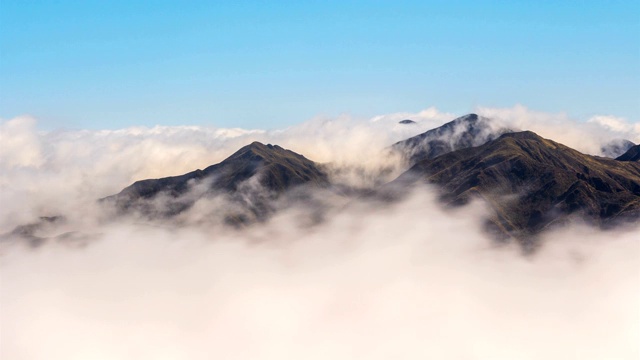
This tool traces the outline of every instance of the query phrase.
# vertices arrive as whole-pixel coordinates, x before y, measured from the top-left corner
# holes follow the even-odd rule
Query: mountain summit
[[[328,186],[329,182],[326,173],[319,168],[317,164],[301,155],[276,145],[267,145],[257,142],[253,142],[237,151],[222,162],[208,167],[203,170],[199,169],[182,175],[170,177],[137,181],[117,194],[102,200],[114,203],[118,210],[123,211],[132,209],[147,213],[154,211],[146,201],[161,195],[177,201],[172,203],[165,215],[171,215],[182,211],[189,207],[201,196],[220,194],[233,194],[243,190],[245,196],[266,195],[270,198],[276,197],[288,189],[304,184],[321,187]],[[185,194],[195,191],[200,193],[185,200]]]
[[[407,158],[410,164],[414,164],[423,159],[431,159],[446,153],[463,148],[478,146],[496,138],[503,133],[509,132],[509,130],[497,127],[490,119],[482,117],[472,113],[455,119],[439,127],[399,142],[392,145],[392,149],[401,153]]]

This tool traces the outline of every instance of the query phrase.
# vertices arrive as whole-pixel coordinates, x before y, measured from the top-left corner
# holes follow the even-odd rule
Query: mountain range
[[[393,144],[391,150],[400,153],[407,163],[407,170],[396,179],[368,193],[392,201],[383,195],[386,189],[407,190],[418,184],[432,184],[438,188],[442,202],[451,206],[462,206],[475,199],[483,199],[493,211],[486,221],[486,229],[498,239],[514,238],[527,247],[535,245],[537,237],[542,231],[578,220],[605,229],[625,223],[638,223],[640,219],[640,145],[618,140],[616,149],[610,148],[611,155],[627,150],[615,159],[588,155],[528,131],[515,131],[498,126],[489,119],[469,113],[434,129]],[[227,206],[221,210],[226,224],[243,225],[265,220],[278,209],[274,204],[285,195],[296,193],[295,189],[322,189],[350,197],[362,196],[361,192],[344,191],[344,184],[332,183],[326,167],[290,150],[274,145],[255,142],[243,147],[218,164],[177,176],[137,181],[117,194],[101,199],[100,203],[120,214],[136,213],[151,219],[165,219],[174,217],[192,208],[199,199],[223,197]],[[20,235],[33,227],[29,226],[20,227]]]

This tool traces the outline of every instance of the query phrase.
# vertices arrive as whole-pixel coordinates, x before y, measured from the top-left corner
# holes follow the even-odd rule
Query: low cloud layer
[[[39,131],[33,118],[17,118],[0,124],[0,194],[2,198],[0,233],[44,215],[68,214],[69,222],[53,231],[58,238],[36,248],[21,245],[17,239],[5,240],[0,249],[0,357],[10,359],[211,359],[277,359],[430,358],[455,359],[633,359],[639,357],[640,319],[640,233],[637,229],[603,232],[577,225],[543,235],[541,251],[525,257],[515,244],[495,244],[480,230],[487,211],[480,202],[455,210],[442,210],[431,187],[417,188],[401,202],[387,204],[365,199],[350,201],[315,193],[314,201],[323,206],[323,222],[311,222],[308,207],[291,206],[264,223],[238,230],[219,226],[203,217],[215,204],[203,201],[183,215],[185,227],[126,218],[113,222],[101,222],[95,199],[117,192],[135,180],[179,174],[218,162],[253,140],[281,145],[318,162],[331,163],[332,176],[363,188],[402,172],[402,163],[387,154],[387,146],[455,118],[431,108],[417,114],[391,114],[369,119],[313,119],[295,127],[277,131],[181,127],[132,128],[115,131]],[[619,136],[640,143],[638,127],[619,119],[578,122],[561,115],[536,113],[520,106],[510,109],[478,109],[478,113],[586,151]],[[418,124],[397,124],[408,117]]]
[[[2,358],[57,359],[111,358],[198,359],[268,359],[297,358],[318,359],[387,358],[554,359],[630,359],[638,357],[640,282],[637,233],[594,233],[592,229],[576,228],[549,235],[541,252],[527,259],[513,246],[496,247],[479,231],[479,204],[449,214],[431,205],[434,200],[430,192],[418,191],[406,201],[384,210],[368,204],[356,204],[329,217],[328,221],[314,228],[296,227],[296,211],[282,213],[270,222],[238,233],[186,228],[178,229],[122,224],[92,229],[101,234],[88,247],[74,248],[61,244],[40,247],[36,251],[17,247],[3,255],[2,312]]]
[[[82,130],[38,131],[35,118],[20,117],[0,122],[0,195],[7,206],[0,207],[0,231],[8,231],[14,224],[32,221],[39,216],[56,214],[90,206],[95,199],[113,194],[137,180],[181,174],[219,162],[241,147],[253,141],[276,144],[300,153],[317,162],[330,164],[333,177],[353,185],[368,186],[391,180],[404,170],[396,158],[388,156],[387,147],[394,143],[438,126],[457,117],[453,114],[443,113],[434,108],[429,108],[418,113],[400,113],[377,116],[371,119],[358,119],[345,116],[336,118],[316,118],[286,129],[267,131],[263,130],[227,129],[193,126],[147,128],[143,127],[98,131]],[[515,130],[527,129],[586,153],[600,155],[602,145],[620,137],[640,144],[640,129],[638,125],[613,116],[601,116],[585,121],[578,121],[563,114],[550,114],[533,111],[521,106],[510,108],[477,108],[479,114],[493,119],[499,124]],[[417,124],[404,125],[397,123],[404,119],[413,119]]]

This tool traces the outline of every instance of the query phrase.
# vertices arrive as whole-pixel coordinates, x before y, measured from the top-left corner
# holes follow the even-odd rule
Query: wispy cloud
[[[638,228],[604,232],[576,225],[544,235],[541,251],[525,258],[516,246],[495,244],[480,231],[487,212],[481,202],[456,210],[442,210],[431,187],[418,188],[402,201],[390,204],[364,199],[346,202],[343,198],[312,191],[312,200],[322,208],[323,221],[312,222],[314,208],[290,205],[268,221],[239,231],[209,220],[226,204],[215,198],[197,203],[174,223],[146,223],[132,217],[101,223],[95,201],[143,178],[175,175],[216,163],[252,140],[276,143],[329,166],[340,180],[365,186],[382,173],[391,178],[404,168],[385,151],[393,143],[455,118],[431,108],[417,114],[389,114],[370,119],[318,118],[278,131],[184,127],[129,128],[115,131],[40,131],[32,118],[17,118],[0,124],[0,181],[2,232],[43,215],[70,214],[69,223],[53,230],[58,239],[36,249],[2,243],[1,354],[3,358],[56,359],[85,358],[224,359],[317,358],[414,358],[569,359],[636,358],[640,355],[635,340],[640,336]],[[545,114],[517,107],[509,109],[478,109],[479,114],[495,118],[513,128],[529,129],[578,149],[595,149],[611,137],[637,134],[637,126],[615,118],[580,122],[559,114]],[[418,122],[413,126],[397,124],[406,117]]]
[[[479,114],[502,122],[517,129],[534,131],[540,135],[589,154],[600,155],[602,146],[613,140],[620,139],[626,139],[636,143],[640,143],[640,124],[627,121],[623,118],[607,115],[595,116],[589,119],[574,119],[563,113],[546,113],[533,110],[521,105],[517,105],[511,108],[496,108],[480,107],[476,109]]]

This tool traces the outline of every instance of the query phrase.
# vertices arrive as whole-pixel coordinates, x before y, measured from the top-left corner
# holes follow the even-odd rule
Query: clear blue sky
[[[363,116],[402,111],[415,111],[434,105],[445,111],[460,113],[472,110],[476,106],[510,106],[520,103],[539,111],[565,112],[580,119],[598,113],[622,116],[640,122],[640,1],[326,1],[74,1],[50,1],[0,0],[0,117],[7,119],[22,114],[35,115],[44,128],[116,128],[133,125],[156,125],[203,124],[228,127],[281,128],[320,114],[331,115],[346,113]]]

